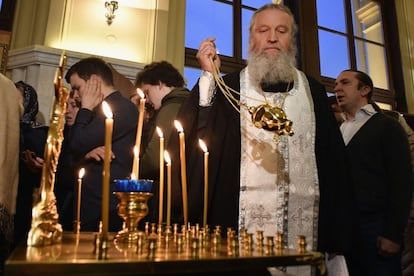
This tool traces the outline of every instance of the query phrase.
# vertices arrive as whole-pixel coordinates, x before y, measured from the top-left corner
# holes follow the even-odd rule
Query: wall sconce
[[[106,21],[108,25],[111,25],[114,18],[115,18],[115,14],[114,13],[118,8],[118,2],[116,1],[109,1],[111,2],[106,1],[105,4],[105,6],[108,12],[105,15],[105,16],[107,19]]]

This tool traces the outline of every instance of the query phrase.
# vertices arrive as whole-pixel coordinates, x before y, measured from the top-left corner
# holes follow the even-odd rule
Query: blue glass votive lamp
[[[144,192],[148,193],[151,192],[152,188],[153,180],[145,179],[139,179],[135,180],[131,179],[122,179],[118,180],[115,180],[115,192]]]
[[[115,189],[114,194],[118,197],[119,201],[117,207],[118,215],[125,221],[125,227],[116,234],[114,241],[120,244],[136,244],[137,240],[140,235],[140,232],[137,228],[140,220],[148,214],[148,206],[147,201],[153,194],[151,193],[153,182],[153,180],[145,179],[140,179],[136,180],[130,179],[123,179],[119,180],[115,180]]]

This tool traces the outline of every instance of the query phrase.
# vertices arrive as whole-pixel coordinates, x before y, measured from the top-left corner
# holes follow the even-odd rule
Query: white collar
[[[355,120],[356,119],[361,116],[366,115],[370,116],[369,117],[377,113],[377,112],[374,108],[372,104],[367,104],[363,106],[356,112],[355,116]],[[341,114],[344,121],[347,120],[347,117],[345,113],[343,113]]]

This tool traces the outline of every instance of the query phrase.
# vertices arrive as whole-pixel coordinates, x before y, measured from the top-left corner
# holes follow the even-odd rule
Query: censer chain
[[[233,92],[241,97],[241,93],[233,89],[226,84],[223,79],[220,75],[219,69],[215,66],[214,61],[210,58],[213,70],[213,76],[216,83],[219,89],[223,94],[227,100],[232,106],[235,110],[241,114],[241,116],[245,116],[240,109],[241,106],[245,107],[251,115],[251,119],[253,124],[258,128],[263,128],[263,129],[276,132],[276,135],[287,135],[292,136],[293,134],[292,126],[293,122],[287,119],[287,117],[283,109],[279,107],[275,107],[270,105],[267,101],[267,99],[263,93],[264,103],[255,107],[253,106],[249,106],[234,97]],[[249,99],[263,103],[263,102],[255,98],[243,95],[247,99]]]

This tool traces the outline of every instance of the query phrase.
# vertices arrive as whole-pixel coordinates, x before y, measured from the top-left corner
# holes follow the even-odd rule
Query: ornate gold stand
[[[63,87],[63,75],[66,64],[66,58],[65,53],[62,53],[59,68],[57,69],[55,81],[55,97],[45,149],[44,158],[44,164],[42,170],[42,174],[40,186],[40,201],[36,203],[32,210],[32,221],[31,228],[28,234],[27,246],[45,246],[61,242],[62,236],[62,228],[58,221],[58,215],[56,207],[56,199],[53,191],[54,189],[55,174],[63,140],[64,116],[66,109],[66,103],[69,96],[69,92],[67,88]]]
[[[137,243],[138,237],[140,233],[137,228],[139,221],[147,215],[149,210],[148,209],[147,200],[154,194],[147,192],[115,192],[114,194],[118,197],[120,201],[118,205],[118,213],[120,217],[124,220],[125,226],[123,230],[119,231],[115,237],[115,243],[126,243],[130,244]]]

